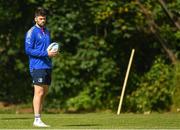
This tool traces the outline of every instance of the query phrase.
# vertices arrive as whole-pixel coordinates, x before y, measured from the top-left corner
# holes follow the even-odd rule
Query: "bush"
[[[174,87],[173,82],[173,78],[172,67],[166,64],[165,63],[161,58],[157,58],[154,63],[149,72],[146,73],[142,78],[139,85],[139,88],[126,98],[126,104],[131,111],[143,112],[148,111],[156,111],[169,110],[172,103],[172,96]]]
[[[52,85],[50,88],[49,98],[54,100],[49,102],[49,105],[55,107],[55,106],[68,109],[81,110],[85,110],[106,108],[110,107],[110,103],[112,107],[112,103],[113,97],[114,96],[112,91],[115,91],[113,85],[113,80],[118,73],[118,69],[114,60],[110,57],[108,52],[110,48],[104,40],[96,37],[97,36],[92,36],[79,43],[77,53],[73,55],[69,53],[65,53],[55,59],[54,58],[53,81]]]
[[[89,110],[93,110],[93,105],[91,97],[89,96],[89,92],[87,91],[83,91],[81,92],[80,92],[78,96],[71,98],[67,101],[68,110],[73,111],[78,111],[87,110],[85,111]]]

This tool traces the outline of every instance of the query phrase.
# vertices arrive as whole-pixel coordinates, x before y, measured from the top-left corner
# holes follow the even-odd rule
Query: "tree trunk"
[[[147,19],[146,18],[149,27],[152,34],[155,35],[156,38],[161,45],[163,49],[166,53],[169,58],[173,64],[175,64],[177,60],[176,56],[175,55],[171,49],[166,46],[168,45],[166,41],[166,40],[162,38],[159,32],[159,28],[157,24],[156,24],[154,19],[152,15],[153,14],[150,14],[148,10],[138,1],[140,0],[136,0],[137,3],[141,9]]]
[[[174,25],[176,26],[176,28],[180,30],[180,24],[177,18],[177,22],[174,18],[173,15],[168,9],[164,1],[162,0],[158,0],[158,1],[165,12],[166,14]]]

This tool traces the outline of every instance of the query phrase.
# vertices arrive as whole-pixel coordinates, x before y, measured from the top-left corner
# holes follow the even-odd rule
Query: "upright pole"
[[[123,88],[121,93],[121,97],[119,103],[117,114],[118,116],[120,113],[121,109],[124,95],[127,82],[130,70],[133,58],[135,50],[136,49],[132,49],[130,58],[128,66],[126,73],[126,75],[124,81]]]

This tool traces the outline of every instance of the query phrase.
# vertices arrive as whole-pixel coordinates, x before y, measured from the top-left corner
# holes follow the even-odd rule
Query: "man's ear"
[[[35,16],[34,21],[37,22],[37,17],[36,18]]]

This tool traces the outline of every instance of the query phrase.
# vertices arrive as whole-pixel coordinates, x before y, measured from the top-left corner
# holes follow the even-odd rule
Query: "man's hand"
[[[54,52],[48,51],[48,56],[51,57],[55,57],[58,53],[59,52]]]

